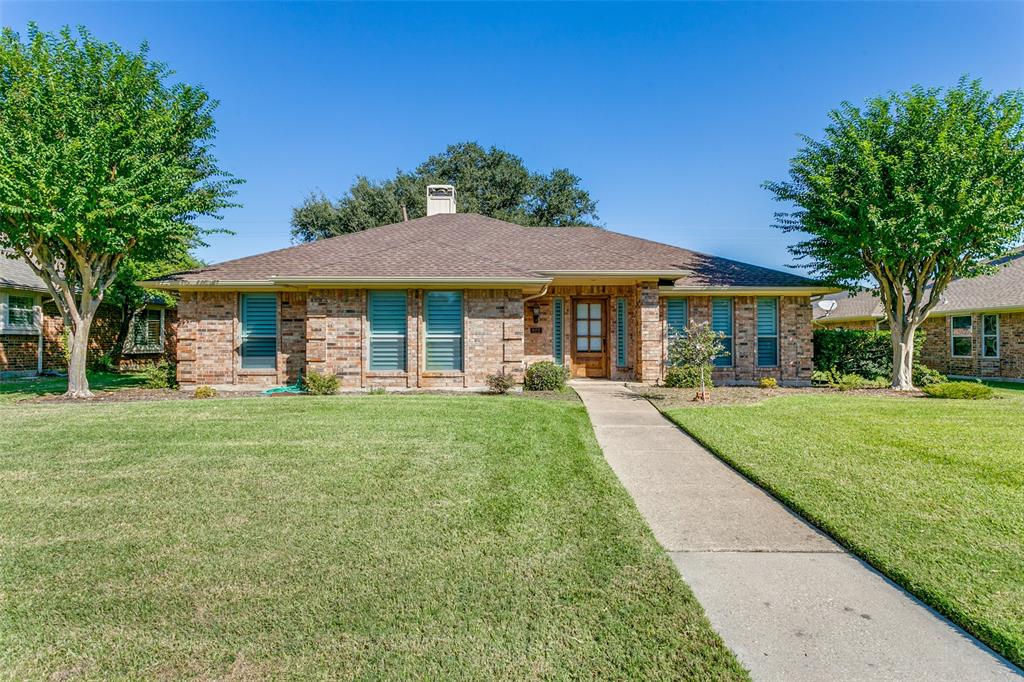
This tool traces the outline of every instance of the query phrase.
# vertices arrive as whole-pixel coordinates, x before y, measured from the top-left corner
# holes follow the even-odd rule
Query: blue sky
[[[313,188],[338,197],[358,173],[381,178],[457,141],[474,140],[518,153],[532,170],[570,167],[599,202],[600,220],[610,229],[777,268],[792,262],[784,247],[794,239],[770,228],[776,205],[759,183],[784,176],[799,133],[818,135],[830,107],[915,84],[950,85],[963,73],[981,78],[991,90],[1024,86],[1024,3],[544,4],[126,3],[24,3],[0,0],[0,21],[21,31],[31,19],[48,30],[82,23],[101,38],[132,46],[148,39],[154,57],[169,63],[183,80],[202,84],[219,100],[217,152],[223,167],[246,180],[237,197],[244,207],[227,211],[223,222],[236,236],[215,236],[199,256],[213,262],[288,245],[290,210]]]

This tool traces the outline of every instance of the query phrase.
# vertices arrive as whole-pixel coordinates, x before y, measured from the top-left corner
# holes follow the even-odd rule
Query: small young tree
[[[67,27],[58,34],[45,34],[30,24],[25,42],[11,28],[0,32],[0,247],[12,247],[46,283],[71,337],[67,396],[87,397],[86,359],[90,329],[98,308],[126,258],[138,264],[164,262],[199,244],[209,231],[195,224],[199,216],[214,216],[228,204],[236,180],[219,169],[210,149],[215,131],[212,113],[216,105],[202,88],[168,82],[173,73],[166,65],[150,60],[145,43],[136,54],[99,41],[82,28],[75,37]]]
[[[723,334],[712,330],[710,324],[706,322],[699,323],[690,321],[683,333],[672,337],[668,346],[668,362],[672,367],[692,366],[698,368],[700,380],[700,387],[695,399],[707,402],[707,372],[716,358],[728,355],[722,342]]]
[[[862,109],[846,103],[830,114],[823,141],[802,137],[805,145],[790,162],[789,181],[764,183],[779,201],[795,203],[797,211],[777,214],[777,227],[810,235],[789,250],[815,274],[838,287],[856,288],[873,278],[892,331],[893,388],[912,390],[914,332],[941,300],[946,287],[954,278],[973,277],[988,271],[987,261],[1004,253],[1020,239],[1024,218],[1024,95],[1017,90],[994,97],[977,82],[964,79],[946,91],[916,87],[908,92],[870,99]]]

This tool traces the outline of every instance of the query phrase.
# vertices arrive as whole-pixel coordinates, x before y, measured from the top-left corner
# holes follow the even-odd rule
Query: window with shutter
[[[276,369],[277,331],[277,294],[253,294],[241,294],[240,306],[241,316],[241,356],[243,369]]]
[[[720,367],[732,367],[733,337],[733,302],[731,298],[713,298],[711,302],[711,326],[713,331],[721,333],[724,337],[720,340],[724,348],[724,352],[714,359],[713,365]]]
[[[688,301],[684,298],[671,298],[666,300],[666,320],[669,339],[684,335],[686,327],[688,323]]]
[[[557,365],[563,365],[564,361],[564,304],[562,298],[555,298],[552,302],[552,353],[554,361]]]
[[[370,370],[375,371],[404,371],[406,367],[407,341],[407,295],[405,291],[370,291],[368,298],[368,319],[370,331]]]
[[[22,328],[27,329],[35,327],[34,297],[30,296],[14,295],[7,296],[6,325],[13,328]]]
[[[129,346],[126,350],[132,353],[149,353],[163,351],[163,312],[159,309],[145,309],[136,315],[133,322]]]
[[[462,292],[429,291],[425,295],[425,335],[426,357],[425,370],[430,371],[461,371],[463,367],[463,302]]]
[[[762,367],[774,367],[778,365],[778,298],[757,298],[757,366]]]
[[[616,359],[618,367],[623,368],[627,366],[627,303],[625,298],[621,297],[616,300]]]

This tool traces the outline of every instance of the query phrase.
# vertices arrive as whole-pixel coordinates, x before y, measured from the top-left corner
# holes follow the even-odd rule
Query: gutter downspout
[[[547,295],[549,285],[545,284],[542,289],[538,294],[532,295],[528,297],[523,298],[522,301],[524,304],[529,301]]]

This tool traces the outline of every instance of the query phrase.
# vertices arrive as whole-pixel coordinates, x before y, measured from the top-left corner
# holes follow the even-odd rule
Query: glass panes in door
[[[576,351],[581,352],[602,352],[604,331],[602,315],[604,306],[600,303],[578,302],[576,306]]]

